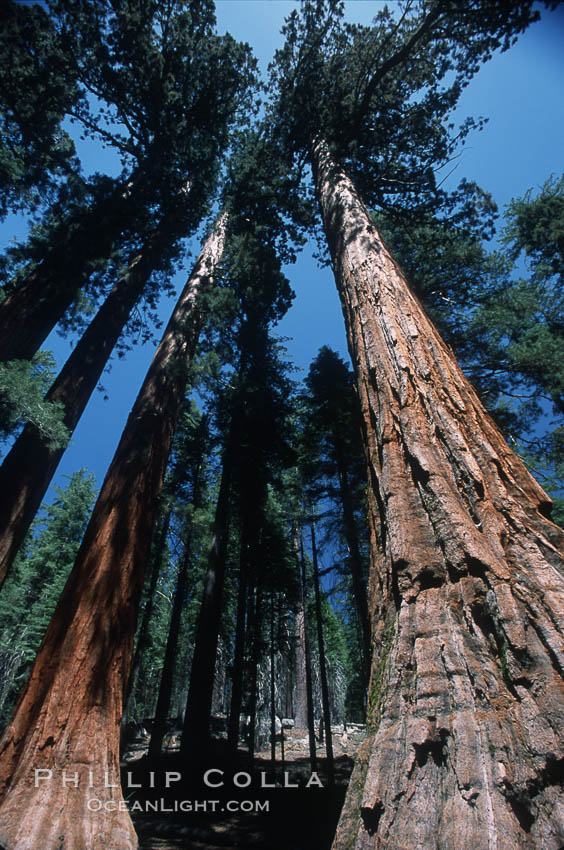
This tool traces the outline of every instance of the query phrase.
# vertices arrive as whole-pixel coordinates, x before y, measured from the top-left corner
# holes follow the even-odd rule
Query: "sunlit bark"
[[[315,178],[361,400],[372,494],[370,503],[381,519],[384,557],[372,561],[369,595],[375,645],[369,697],[369,738],[357,761],[334,847],[430,850],[514,850],[518,847],[560,850],[564,833],[564,813],[556,782],[563,765],[562,730],[564,716],[562,612],[564,608],[563,533],[547,518],[549,499],[504,440],[421,307],[383,243],[351,181],[335,164],[325,143],[318,140],[313,149]]]
[[[53,617],[31,673],[0,744],[0,846],[6,850],[133,850],[138,844],[128,811],[119,809],[124,800],[119,783],[119,735],[124,696],[130,664],[136,616],[164,472],[179,408],[185,392],[188,362],[194,351],[199,325],[198,296],[207,283],[223,251],[226,220],[223,216],[208,240],[173,313],[132,410],[102,488],[73,569]],[[53,779],[34,784],[35,769],[51,770]],[[89,803],[93,798],[116,808],[95,811]],[[62,779],[78,773],[79,787]]]

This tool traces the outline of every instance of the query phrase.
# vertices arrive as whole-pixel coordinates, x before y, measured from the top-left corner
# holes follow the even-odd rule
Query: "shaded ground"
[[[284,730],[284,741],[277,740],[277,761],[273,771],[269,747],[256,755],[253,765],[249,764],[248,753],[240,749],[236,764],[227,758],[224,740],[216,740],[207,764],[214,772],[207,778],[216,788],[205,784],[200,776],[191,778],[178,753],[178,740],[173,737],[166,752],[159,760],[149,761],[142,741],[128,751],[124,759],[122,780],[125,793],[140,841],[140,850],[250,850],[329,850],[342,806],[353,763],[353,757],[363,736],[362,729],[342,734],[337,728],[335,738],[335,782],[330,784],[323,745],[318,744],[317,776],[311,772],[307,734],[302,730]],[[281,743],[284,743],[284,765],[281,761]]]

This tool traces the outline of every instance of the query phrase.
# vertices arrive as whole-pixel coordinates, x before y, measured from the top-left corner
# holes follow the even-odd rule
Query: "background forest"
[[[149,755],[158,758],[171,734],[182,730],[180,753],[204,764],[213,731],[234,755],[243,744],[250,756],[275,742],[284,718],[309,731],[310,758],[315,766],[315,736],[323,736],[327,772],[331,775],[331,728],[370,721],[374,710],[368,690],[374,641],[369,575],[375,551],[385,552],[385,530],[367,521],[366,431],[355,374],[340,340],[330,331],[307,362],[293,356],[292,303],[316,274],[313,258],[329,277],[336,264],[325,243],[314,191],[321,170],[320,133],[361,192],[372,220],[414,292],[507,441],[553,501],[541,510],[564,525],[564,175],[550,172],[504,207],[465,170],[465,152],[487,131],[484,117],[461,115],[459,101],[474,86],[482,59],[500,60],[518,32],[562,25],[558,4],[452,4],[466,37],[428,36],[444,11],[441,3],[362,4],[363,23],[355,23],[356,5],[308,0],[290,12],[268,71],[258,65],[252,47],[223,30],[223,9],[209,0],[185,2],[51,0],[44,4],[6,4],[0,36],[0,212],[4,219],[0,313],[0,423],[4,454],[0,474],[0,724],[6,728],[47,631],[79,592],[69,576],[75,562],[93,557],[103,537],[83,539],[124,421],[123,398],[133,398],[153,357],[104,485],[115,488],[98,502],[108,513],[122,486],[136,540],[122,549],[138,614],[122,613],[132,634],[121,732],[123,746],[143,725],[150,730]],[[316,338],[324,309],[314,285],[305,302]],[[103,423],[78,425],[103,398]],[[414,50],[420,40],[424,48],[403,66],[402,44]],[[390,648],[380,634],[381,665]],[[374,666],[371,681],[378,686],[383,667]]]

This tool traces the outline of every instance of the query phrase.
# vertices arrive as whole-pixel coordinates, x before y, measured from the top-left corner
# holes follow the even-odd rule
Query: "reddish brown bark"
[[[317,189],[341,300],[362,404],[372,490],[371,509],[379,508],[385,556],[372,564],[369,597],[374,627],[375,647],[369,699],[370,737],[357,763],[333,848],[404,850],[514,850],[518,847],[559,850],[564,840],[564,813],[556,782],[563,763],[564,698],[562,532],[546,516],[549,500],[502,437],[409,288],[368,215],[350,180],[336,166],[325,143],[317,142],[313,152]]]
[[[130,415],[104,483],[71,574],[40,649],[29,680],[20,697],[12,719],[0,743],[0,845],[6,850],[52,850],[63,847],[67,850],[129,850],[138,844],[128,812],[120,809],[124,802],[119,782],[119,730],[134,633],[137,602],[141,590],[159,494],[178,409],[185,389],[186,365],[193,351],[198,325],[197,297],[222,253],[225,234],[224,216],[207,242],[174,311]],[[34,769],[53,770],[53,779],[34,787]],[[79,775],[80,786],[62,785],[62,770]],[[96,799],[113,810],[90,811],[88,801]],[[104,771],[118,787],[105,787]],[[88,772],[93,774],[90,788]]]
[[[129,265],[127,272],[118,280],[83,335],[78,342],[46,396],[46,401],[62,403],[64,410],[64,422],[71,435],[76,427],[135,304],[139,300],[156,262],[169,240],[169,231],[165,221]],[[46,443],[37,429],[27,426],[11,448],[0,468],[0,583],[1,587],[50,483],[65,449],[53,448]]]

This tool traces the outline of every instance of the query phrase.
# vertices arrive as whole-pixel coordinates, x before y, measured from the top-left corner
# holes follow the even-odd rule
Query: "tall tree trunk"
[[[322,713],[325,730],[327,767],[330,784],[334,782],[334,761],[332,737],[330,703],[327,673],[323,627],[322,619],[321,594],[316,536],[314,519],[312,515],[310,524],[315,597],[320,674],[322,701]]]
[[[172,315],[130,415],[98,499],[73,568],[36,659],[31,676],[21,695],[12,719],[0,743],[0,845],[6,850],[54,850],[64,845],[65,850],[107,850],[111,847],[130,850],[138,844],[128,811],[119,809],[123,798],[119,782],[119,731],[135,628],[136,611],[149,550],[160,490],[179,407],[185,392],[187,364],[194,349],[200,319],[197,306],[198,297],[223,253],[226,219],[223,215],[207,242]],[[34,773],[38,769],[52,771],[52,778],[34,784]],[[63,773],[78,774],[79,787],[63,783]],[[102,816],[87,803],[93,798],[106,807]],[[107,770],[110,782],[103,781]]]
[[[370,472],[381,517],[384,548],[383,563],[373,562],[370,583],[375,643],[369,700],[370,734],[356,765],[334,847],[500,850],[523,848],[559,850],[564,837],[564,817],[555,782],[564,763],[562,731],[564,716],[562,609],[564,604],[562,565],[563,533],[546,516],[550,500],[507,445],[417,301],[388,252],[352,184],[334,162],[326,144],[319,140],[312,149],[317,190],[347,327],[348,339],[361,399]]]
[[[135,704],[135,697],[143,655],[145,654],[150,643],[149,624],[152,616],[156,594],[156,587],[163,565],[164,552],[170,524],[172,510],[170,504],[163,519],[162,525],[158,533],[158,540],[151,561],[149,583],[146,603],[136,637],[136,643],[128,681],[126,689],[126,704],[123,714],[122,723],[130,719],[133,713]]]
[[[108,256],[123,230],[131,226],[135,211],[135,198],[140,187],[138,171],[128,182],[118,184],[109,196],[80,211],[65,225],[62,238],[55,234],[56,243],[50,249],[48,256],[21,280],[0,304],[0,360],[31,359],[70,306],[89,277],[94,261]]]
[[[161,254],[170,240],[170,228],[165,220],[129,265],[127,272],[118,280],[69,357],[60,373],[46,395],[46,401],[62,403],[64,411],[63,421],[72,435],[102,374],[113,349]],[[28,425],[15,442],[0,468],[0,588],[47,490],[65,449],[51,447],[34,427]]]
[[[333,429],[335,453],[339,482],[339,492],[343,513],[346,539],[349,551],[351,575],[355,605],[359,621],[364,653],[365,683],[368,678],[368,671],[372,651],[371,636],[371,629],[369,616],[366,584],[363,575],[362,562],[357,529],[352,501],[351,490],[344,456],[343,439],[337,423],[335,423]]]
[[[210,732],[210,720],[213,696],[216,659],[226,570],[230,496],[232,479],[233,457],[236,441],[232,422],[231,429],[223,455],[222,473],[214,520],[212,544],[209,553],[202,600],[197,625],[181,746],[181,754],[188,760],[194,773],[199,773],[209,748]]]
[[[302,583],[302,571],[299,548],[298,531],[294,529],[294,548],[296,556],[296,562],[299,572],[299,592],[295,620],[294,636],[295,646],[295,681],[296,689],[294,723],[296,728],[303,729],[308,728],[308,706],[306,664],[306,637],[305,616],[304,597]]]
[[[185,605],[188,586],[189,570],[192,562],[191,539],[191,529],[189,529],[182,556],[174,597],[165,652],[155,715],[149,746],[149,756],[153,757],[160,755],[167,721],[169,715],[181,623],[183,609]]]
[[[206,433],[205,420],[202,419],[203,426],[199,429],[200,442],[198,448],[198,457],[194,464],[194,476],[192,494],[192,518],[185,525],[183,551],[176,584],[167,640],[155,715],[149,746],[149,756],[156,756],[160,754],[167,720],[170,711],[182,615],[185,606],[189,580],[189,572],[192,561],[192,548],[194,513],[201,506],[201,476],[206,448]]]
[[[298,614],[302,613],[301,638],[303,645],[303,662],[305,673],[306,722],[308,734],[311,770],[316,772],[317,766],[313,697],[313,688],[310,646],[307,631],[307,600],[306,567],[303,539],[303,535],[300,528],[299,537],[296,529],[295,536],[295,545],[300,573],[299,609]]]
[[[214,677],[214,684],[212,696],[211,717],[225,714],[225,706],[227,671],[227,655],[228,649],[220,633],[218,640],[218,645]]]
[[[255,571],[254,580],[254,598],[252,602],[250,624],[250,639],[251,653],[250,664],[249,713],[250,719],[248,733],[249,762],[252,768],[255,754],[257,722],[258,688],[258,674],[261,652],[261,624],[262,602],[262,589]]]
[[[273,771],[276,763],[276,717],[275,694],[275,628],[274,630],[275,622],[274,593],[272,590],[271,595],[270,628],[270,719],[271,741],[271,760]]]
[[[240,549],[240,560],[235,639],[235,645],[231,680],[232,678],[231,696],[228,735],[228,750],[236,756],[239,739],[240,717],[241,712],[243,691],[244,655],[245,645],[245,626],[247,602],[248,567],[248,529],[246,523],[242,531]]]

